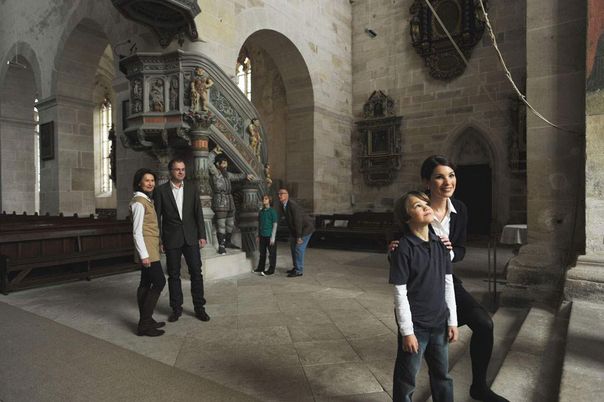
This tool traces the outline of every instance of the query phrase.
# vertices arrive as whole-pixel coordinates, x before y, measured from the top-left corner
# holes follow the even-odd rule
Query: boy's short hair
[[[411,197],[415,197],[421,200],[426,201],[429,205],[430,201],[428,196],[424,193],[420,191],[409,191],[402,196],[395,202],[393,211],[394,217],[394,221],[403,229],[407,228],[407,224],[410,218],[410,216],[407,210],[407,205],[408,201]]]
[[[269,205],[272,205],[273,201],[273,197],[272,196],[268,194],[264,194],[262,197],[263,200],[266,197],[268,197],[269,201]]]

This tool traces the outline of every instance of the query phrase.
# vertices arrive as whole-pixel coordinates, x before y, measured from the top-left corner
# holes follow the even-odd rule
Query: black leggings
[[[141,278],[139,288],[150,288],[157,289],[160,293],[165,285],[166,281],[162,267],[160,261],[153,261],[150,267],[141,266]]]
[[[459,326],[468,325],[472,331],[472,335],[470,345],[470,354],[472,363],[473,385],[482,387],[486,387],[486,376],[488,367],[492,352],[494,339],[493,334],[493,323],[488,311],[477,302],[463,287],[461,283],[456,281],[455,286],[455,295],[457,307],[458,323]]]

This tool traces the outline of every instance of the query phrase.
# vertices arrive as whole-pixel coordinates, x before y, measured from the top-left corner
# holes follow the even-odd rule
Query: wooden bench
[[[389,241],[400,237],[400,231],[393,221],[392,213],[388,212],[360,212],[352,214],[318,215],[315,217],[316,223],[316,230],[311,240],[311,247],[335,248],[354,250],[367,250],[385,252]]]
[[[15,290],[62,282],[69,280],[85,279],[89,280],[94,277],[139,269],[134,262],[134,249],[131,222],[125,221],[76,222],[63,224],[47,223],[21,224],[21,229],[3,227],[0,231],[0,291],[5,294]]]

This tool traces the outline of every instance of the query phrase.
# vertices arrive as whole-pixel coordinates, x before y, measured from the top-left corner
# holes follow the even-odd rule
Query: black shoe
[[[219,245],[218,254],[221,255],[226,255],[226,250],[224,246],[223,245]]]
[[[263,272],[262,274],[265,276],[269,276],[274,274],[274,269],[270,269],[268,270]]]
[[[172,312],[168,318],[168,321],[171,322],[177,322],[180,317],[182,313],[180,312]]]
[[[166,331],[158,329],[157,328],[149,327],[147,328],[139,328],[137,332],[138,337],[139,336],[144,336],[155,337],[163,335]]]
[[[509,400],[497,394],[487,387],[475,387],[473,384],[470,389],[470,395],[473,399],[485,402],[509,402]]]
[[[253,271],[255,273],[261,273],[265,270],[264,269],[258,268]]]
[[[298,277],[303,276],[303,273],[302,272],[294,271],[290,273],[286,276],[289,277]]]
[[[165,326],[167,324],[164,322],[158,322],[152,319],[152,326],[157,329],[157,328],[161,328]]]
[[[296,268],[292,268],[292,269],[286,271],[287,274],[290,274],[297,271]]]
[[[202,311],[196,312],[195,316],[200,320],[206,322],[210,320],[210,316],[207,314],[205,310],[200,310]]]

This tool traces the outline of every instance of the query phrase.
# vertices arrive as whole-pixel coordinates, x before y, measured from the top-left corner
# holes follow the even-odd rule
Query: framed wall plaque
[[[54,123],[55,122],[51,121],[40,125],[40,159],[44,161],[45,160],[50,160],[54,159],[55,155],[54,148]]]

